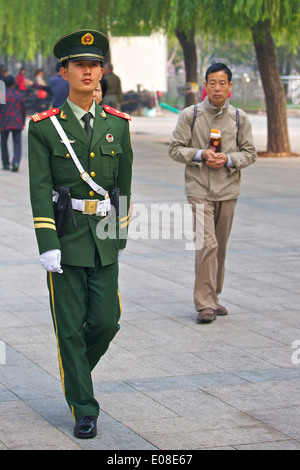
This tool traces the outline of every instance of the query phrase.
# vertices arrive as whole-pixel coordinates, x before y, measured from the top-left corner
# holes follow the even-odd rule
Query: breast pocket
[[[52,157],[52,169],[54,177],[57,180],[65,183],[69,181],[74,181],[80,177],[79,172],[71,156],[66,147],[62,144],[54,147],[54,153]],[[82,147],[78,145],[72,145],[72,146],[75,153],[80,160],[82,153]]]
[[[119,163],[119,158],[123,152],[121,144],[106,144],[100,146],[101,152],[101,173],[104,178],[111,179],[113,178],[113,171],[118,177]]]

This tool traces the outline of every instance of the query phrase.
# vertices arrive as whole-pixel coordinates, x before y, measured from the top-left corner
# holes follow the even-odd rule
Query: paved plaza
[[[74,422],[63,396],[59,373],[56,344],[49,307],[45,272],[40,265],[28,193],[27,128],[23,133],[23,156],[19,173],[0,171],[0,372],[0,450],[153,450],[225,450],[300,450],[300,163],[300,158],[259,158],[255,164],[242,171],[242,184],[227,255],[225,283],[221,303],[229,309],[229,315],[209,324],[197,324],[193,303],[194,255],[187,232],[176,227],[167,237],[161,226],[166,221],[163,211],[160,220],[153,221],[152,207],[175,207],[184,214],[186,202],[184,194],[184,166],[168,158],[168,143],[178,115],[164,111],[155,117],[133,117],[131,125],[134,160],[132,197],[136,211],[132,220],[131,235],[120,266],[120,290],[123,309],[120,331],[93,373],[95,394],[101,408],[97,438],[78,441],[73,435]],[[257,149],[263,151],[266,145],[266,115],[250,115]],[[300,153],[300,117],[289,116],[289,125],[292,151]],[[151,227],[157,222],[155,236],[151,238]]]

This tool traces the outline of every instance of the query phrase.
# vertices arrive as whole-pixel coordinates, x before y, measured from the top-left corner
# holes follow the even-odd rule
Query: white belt
[[[98,215],[104,218],[111,209],[110,197],[106,199],[99,201],[101,200],[83,200],[71,198],[72,204],[72,208],[85,214],[92,215]],[[54,192],[54,201],[57,202],[59,195],[57,192]]]

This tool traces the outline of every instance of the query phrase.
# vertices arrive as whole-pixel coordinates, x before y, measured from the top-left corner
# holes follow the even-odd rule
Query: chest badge
[[[114,138],[112,134],[107,134],[106,136],[106,140],[111,143],[112,142],[114,141]]]

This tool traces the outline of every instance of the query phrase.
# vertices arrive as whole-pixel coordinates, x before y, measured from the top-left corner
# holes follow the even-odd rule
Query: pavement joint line
[[[39,259],[32,259],[28,260],[4,260],[0,261],[0,267],[3,266],[13,266],[24,265],[35,264],[39,264],[40,266],[40,262]]]
[[[255,370],[231,372],[227,372],[208,374],[203,374],[184,376],[177,376],[132,380],[126,380],[120,381],[133,388],[132,393],[137,391],[144,392],[146,391],[173,390],[175,385],[177,389],[196,388],[205,389],[211,387],[234,385],[247,385],[259,383],[278,382],[291,381],[300,379],[300,366],[299,368],[271,369]],[[113,382],[95,382],[97,392],[101,394],[101,389],[106,394],[116,393],[119,381]],[[121,386],[118,393],[127,393],[128,389],[122,390]],[[110,386],[112,391],[108,390]]]
[[[168,390],[193,388],[206,389],[212,387],[217,387],[241,385],[248,385],[261,383],[284,382],[292,381],[300,379],[300,368],[295,368],[253,370],[230,372],[226,372],[207,374],[202,374],[183,376],[157,377],[149,378],[145,379],[109,381],[104,382],[94,381],[95,393],[103,395],[130,393],[156,391],[164,391]],[[4,387],[19,400],[23,400],[29,403],[35,399],[31,397],[27,398],[22,397],[22,393],[17,393],[11,386],[7,385],[5,378],[1,380],[1,385]],[[33,367],[41,368],[28,360]],[[41,372],[50,375],[52,375],[42,369]],[[122,388],[122,384],[130,388]],[[0,370],[6,365],[0,365]],[[51,394],[46,398],[51,400]],[[42,395],[39,399],[43,399]],[[0,399],[0,403],[4,401]]]
[[[295,253],[300,252],[300,246],[288,247],[280,246],[282,247],[262,248],[245,248],[237,249],[239,248],[228,247],[227,254],[241,254],[246,255],[251,254]],[[126,264],[126,260],[130,260],[142,258],[149,258],[151,259],[164,257],[165,258],[180,257],[184,255],[189,257],[194,256],[194,250],[180,250],[178,251],[166,251],[151,253],[131,253],[127,252],[126,255],[122,261],[122,263]],[[27,260],[0,260],[0,267],[3,266],[28,265],[26,264],[40,264],[39,259],[31,259]]]

